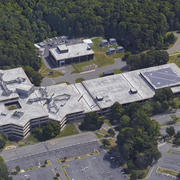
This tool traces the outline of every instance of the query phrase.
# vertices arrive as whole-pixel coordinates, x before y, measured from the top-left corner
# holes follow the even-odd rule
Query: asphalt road
[[[161,124],[167,123],[168,121],[172,120],[171,117],[171,115],[177,115],[175,116],[180,117],[180,109],[177,109],[175,113],[165,113],[152,116],[151,119],[153,119],[157,121]]]
[[[9,171],[13,169],[17,166],[25,170],[29,168],[33,168],[40,165],[44,164],[45,160],[50,160],[51,164],[50,166],[43,167],[32,170],[22,173],[16,175],[12,175],[14,180],[24,180],[28,177],[33,180],[53,180],[53,174],[59,172],[61,180],[66,180],[67,178],[64,173],[62,169],[63,165],[67,165],[66,170],[71,179],[86,180],[95,180],[93,179],[102,180],[127,180],[127,177],[121,171],[120,166],[112,167],[110,162],[104,159],[106,152],[101,148],[99,143],[95,134],[91,133],[83,133],[78,135],[62,138],[56,139],[19,148],[7,151],[0,153],[5,160]],[[82,158],[79,158],[65,162],[59,163],[57,159],[69,158],[82,156]],[[95,149],[98,150],[98,154],[93,155]],[[86,153],[90,155],[87,157],[83,157]]]
[[[34,145],[30,145],[18,148],[5,151],[1,152],[0,154],[4,159],[6,162],[18,159],[24,157],[22,158],[33,156],[37,154],[41,154],[56,150],[60,148],[63,148],[80,144],[93,142],[98,140],[95,134],[90,132],[87,133],[82,133],[77,135],[61,138],[59,138],[51,140],[33,144]]]
[[[82,78],[87,80],[92,79],[98,78],[100,74],[104,72],[113,71],[115,69],[124,69],[125,72],[127,69],[126,62],[125,62],[120,59],[116,59],[115,63],[111,65],[98,68],[97,68],[94,70],[89,72],[85,72],[77,74],[71,74],[72,70],[73,72],[72,66],[67,66],[57,69],[55,69],[64,73],[64,76],[62,76],[54,78],[44,78],[41,84],[43,86],[47,86],[55,84],[59,82],[64,82],[75,83],[75,80],[78,78]]]
[[[180,33],[174,33],[174,35],[178,38],[176,42],[171,48],[167,50],[168,54],[170,55],[174,53],[175,53],[175,52],[180,50]]]

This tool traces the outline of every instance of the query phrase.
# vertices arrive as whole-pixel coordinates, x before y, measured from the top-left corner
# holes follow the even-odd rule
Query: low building
[[[124,47],[120,46],[118,46],[116,50],[116,53],[121,53],[125,51]]]
[[[134,102],[141,102],[145,100],[150,99],[154,96],[157,89],[166,87],[170,87],[174,94],[180,94],[180,68],[172,63],[159,66],[136,70],[128,72],[85,81],[69,85],[65,84],[61,84],[44,87],[40,87],[35,89],[33,84],[29,80],[22,68],[17,68],[9,70],[0,70],[0,133],[7,133],[9,137],[24,138],[28,136],[33,128],[37,127],[41,127],[45,125],[50,121],[56,121],[60,124],[61,128],[65,127],[66,123],[76,120],[82,120],[87,112],[95,112],[107,115],[111,112],[111,107],[116,101],[123,105],[124,105]],[[61,51],[67,51],[65,46]]]
[[[114,75],[114,71],[110,71],[106,72],[103,72],[102,77],[113,75]]]
[[[83,42],[87,44],[91,47],[93,46],[93,43],[91,39],[84,39]]]
[[[113,54],[117,53],[116,52],[115,48],[109,48],[107,52],[105,53],[108,55]]]
[[[39,56],[43,56],[44,54],[45,48],[39,48]]]
[[[109,42],[111,45],[116,45],[117,43],[116,39],[115,38],[111,38],[110,37]]]
[[[110,45],[109,44],[107,40],[105,39],[104,38],[101,42],[100,46],[103,47]]]
[[[83,42],[82,43],[70,44],[64,44],[60,45],[55,48],[53,48],[49,49],[49,57],[53,63],[54,64],[58,67],[60,66],[69,65],[67,64],[77,63],[85,61],[89,61],[89,60],[93,59],[94,55],[94,52],[89,45]]]

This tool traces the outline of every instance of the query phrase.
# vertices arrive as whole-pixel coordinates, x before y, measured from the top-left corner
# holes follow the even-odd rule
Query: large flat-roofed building
[[[75,63],[86,61],[93,59],[94,55],[94,52],[88,44],[83,42],[79,42],[81,43],[69,44],[64,44],[60,45],[55,48],[53,48],[49,49],[49,57],[53,62],[56,66],[62,66],[70,64]]]
[[[74,120],[82,120],[87,112],[96,112],[104,114],[110,113],[111,107],[115,102],[119,102],[120,104],[125,105],[134,102],[140,102],[151,98],[154,96],[157,89],[166,87],[170,87],[173,93],[180,93],[180,69],[174,64],[163,65],[124,73],[85,81],[69,85],[65,84],[51,85],[53,86],[35,88],[31,83],[21,67],[9,70],[0,70],[0,133],[7,133],[10,137],[25,138],[33,128],[42,126],[51,121],[58,121],[62,129],[65,126],[67,122]]]

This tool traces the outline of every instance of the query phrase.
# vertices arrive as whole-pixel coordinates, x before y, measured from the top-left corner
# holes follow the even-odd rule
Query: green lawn
[[[45,64],[43,58],[41,61],[41,67],[39,71],[41,73],[42,77],[47,77],[52,78],[60,76],[63,76],[63,74],[59,72],[48,68]]]
[[[68,136],[74,135],[79,133],[76,127],[72,124],[67,124],[65,128],[59,133],[60,134],[56,136],[56,138]]]
[[[109,133],[104,129],[99,129],[101,130],[97,131],[105,136],[109,136]]]
[[[180,97],[176,97],[175,96],[174,101],[176,105],[176,107],[180,108]]]
[[[159,167],[157,170],[162,173],[168,174],[176,177],[176,176],[180,173],[176,171],[172,171],[168,169],[162,168]]]
[[[84,78],[78,78],[74,81],[77,83],[79,83],[85,80]]]
[[[111,127],[112,125],[108,119],[104,120],[104,123]]]
[[[83,71],[83,67],[90,65],[95,64],[99,67],[102,67],[108,65],[114,64],[116,58],[122,58],[124,55],[124,53],[120,53],[112,55],[106,55],[106,53],[109,47],[100,47],[99,45],[101,42],[102,38],[101,37],[97,37],[99,38],[92,39],[93,43],[92,49],[93,49],[95,53],[94,58],[93,60],[89,61],[76,64],[73,65],[74,69],[75,70],[71,73],[78,73]],[[112,46],[110,46],[115,48],[118,46],[116,45]]]
[[[28,145],[35,143],[41,142],[39,140],[35,138],[31,133],[26,139],[19,141],[17,142],[19,143],[17,143],[19,147],[25,146]]]
[[[95,133],[97,137],[97,138],[102,139],[100,138],[104,138],[104,136],[98,133]]]
[[[71,73],[73,74],[74,73],[78,73],[82,72],[84,67],[90,65],[95,64],[95,61],[94,60],[90,60],[90,61],[83,62],[75,64],[72,65],[74,69],[75,70]]]
[[[13,110],[18,109],[16,105],[11,105],[13,106],[10,106],[6,109],[10,110]]]
[[[60,81],[62,82],[57,82],[56,85],[59,84],[67,83],[66,84],[68,85],[72,83],[65,81]]]
[[[175,63],[179,68],[180,66],[180,52],[179,52],[175,53],[175,54],[170,56],[169,63]]]
[[[55,137],[58,138],[68,136],[74,135],[79,133],[75,126],[72,124],[67,124],[67,126]],[[36,139],[32,134],[30,135],[25,139],[18,142],[18,146],[24,146],[35,143],[40,142],[38,139]]]

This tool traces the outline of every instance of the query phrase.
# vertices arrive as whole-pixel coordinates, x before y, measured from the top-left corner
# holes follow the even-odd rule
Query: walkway
[[[178,51],[180,51],[180,33],[174,33],[174,35],[178,38],[176,42],[171,48],[167,50],[168,54],[170,55]]]

